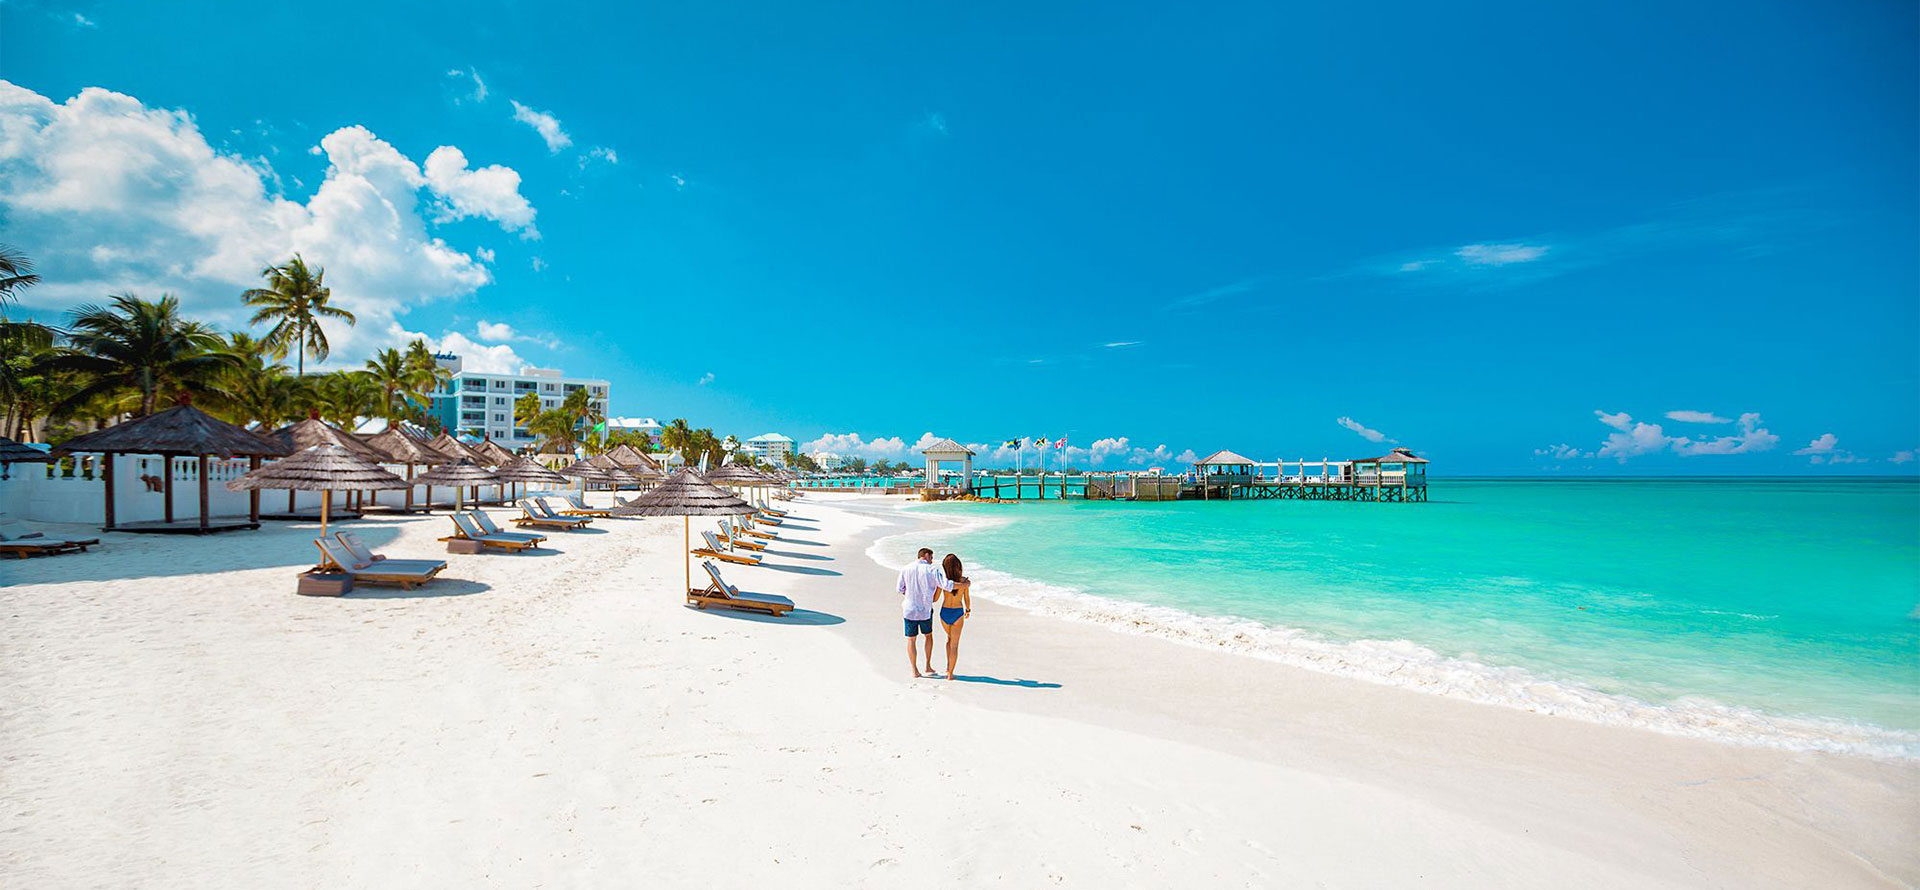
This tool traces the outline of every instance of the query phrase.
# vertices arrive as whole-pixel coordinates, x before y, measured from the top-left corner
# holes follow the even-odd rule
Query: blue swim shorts
[[[905,636],[910,638],[920,634],[925,634],[931,636],[933,633],[932,618],[920,619],[904,618]]]

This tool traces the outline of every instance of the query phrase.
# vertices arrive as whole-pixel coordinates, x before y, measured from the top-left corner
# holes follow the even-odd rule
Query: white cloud
[[[1399,267],[1399,271],[1405,273],[1417,272],[1422,270],[1433,264],[1433,261],[1427,260],[1421,261],[1410,261],[1401,263]]]
[[[394,343],[405,343],[417,339],[424,340],[432,351],[459,355],[465,370],[483,373],[513,374],[532,364],[523,358],[510,346],[503,344],[487,345],[476,342],[457,332],[445,332],[440,338],[417,332],[407,331],[395,322],[388,328],[389,338]]]
[[[509,324],[501,323],[491,323],[485,320],[479,320],[476,327],[476,334],[482,341],[497,342],[505,342],[515,338],[515,331]]]
[[[1894,453],[1888,460],[1892,463],[1898,465],[1904,464],[1912,462],[1916,459],[1916,450],[1905,450]]]
[[[1175,458],[1175,463],[1183,465],[1190,465],[1196,463],[1200,460],[1200,456],[1195,453],[1191,449],[1187,449]]]
[[[595,162],[603,162],[609,165],[617,165],[619,161],[618,153],[613,149],[603,146],[596,146],[589,149],[581,155],[578,162],[582,171]]]
[[[495,261],[496,255],[494,251],[489,248],[482,247],[475,250],[475,256],[481,261],[485,263],[491,264]]]
[[[429,154],[424,166],[426,183],[431,191],[442,200],[435,222],[442,222],[475,217],[493,220],[505,231],[520,231],[525,238],[538,239],[540,235],[534,226],[535,210],[519,190],[522,177],[513,169],[497,164],[470,170],[464,152],[452,146],[441,146]]]
[[[1674,450],[1682,456],[1721,455],[1749,453],[1769,450],[1779,443],[1779,437],[1760,426],[1761,420],[1759,413],[1745,413],[1738,418],[1737,423],[1740,432],[1735,435],[1717,437],[1711,440],[1693,441],[1683,438],[1674,441]]]
[[[1370,442],[1378,443],[1385,442],[1398,442],[1377,430],[1369,428],[1350,417],[1344,416],[1337,419],[1337,424],[1354,432]]]
[[[697,381],[697,385],[702,386],[706,386],[715,381],[715,374],[712,372],[707,372]]]
[[[680,174],[670,174],[670,179],[677,190],[683,190],[688,181]]]
[[[1837,443],[1837,437],[1831,433],[1824,433],[1810,442],[1806,447],[1797,450],[1792,453],[1798,456],[1819,455],[1833,452]]]
[[[1679,422],[1703,424],[1724,424],[1733,422],[1731,419],[1719,416],[1709,412],[1686,410],[1675,410],[1666,413],[1665,418]]]
[[[1541,457],[1549,457],[1561,460],[1591,458],[1595,455],[1590,452],[1583,452],[1579,449],[1566,443],[1562,443],[1534,450],[1533,455]]]
[[[551,114],[534,109],[514,100],[509,100],[514,110],[513,116],[515,120],[526,124],[535,130],[544,141],[551,153],[557,153],[572,144],[571,138],[564,130],[559,120]]]
[[[950,134],[948,123],[943,113],[931,112],[924,117],[920,123],[920,127],[925,131],[945,137]]]
[[[1454,255],[1469,265],[1502,266],[1535,261],[1546,255],[1550,248],[1543,245],[1514,244],[1474,244],[1463,246],[1455,251]]]
[[[530,264],[531,270],[537,273],[549,268],[549,264],[541,257],[535,256],[531,258]]]
[[[328,160],[324,181],[304,203],[268,188],[277,179],[267,162],[216,150],[185,111],[148,108],[132,96],[89,87],[63,104],[0,80],[0,236],[29,247],[43,269],[61,269],[61,278],[26,292],[25,304],[62,308],[126,290],[152,296],[166,290],[180,295],[187,312],[229,325],[242,323],[238,293],[259,283],[259,269],[298,253],[325,269],[337,303],[361,316],[359,327],[330,326],[333,351],[350,356],[386,336],[389,321],[423,301],[470,294],[492,280],[484,264],[432,235],[419,207],[423,196],[443,198],[413,162],[362,126],[344,127],[326,135],[314,151]],[[489,217],[503,208],[468,205],[469,212]],[[497,220],[510,227],[518,217]]]
[[[1670,450],[1683,457],[1751,453],[1769,450],[1778,443],[1779,437],[1762,427],[1760,415],[1756,413],[1742,414],[1737,422],[1740,430],[1737,434],[1702,440],[1671,436],[1665,433],[1661,425],[1635,421],[1626,413],[1611,414],[1596,410],[1595,415],[1604,424],[1617,430],[1606,438],[1595,453],[1598,457],[1615,459],[1623,463],[1630,458]]]
[[[476,69],[465,70],[457,68],[447,71],[447,77],[452,78],[469,80],[471,84],[471,90],[466,96],[458,98],[455,102],[466,101],[481,103],[488,99],[489,91],[484,81]]]
[[[850,457],[897,459],[903,457],[907,451],[907,443],[901,437],[884,437],[867,440],[857,433],[825,434],[802,445],[801,450],[808,453],[824,451]]]
[[[92,29],[97,27],[97,23],[84,15],[76,12],[73,16],[73,22],[78,27],[88,29]]]
[[[1141,341],[1116,341],[1103,344],[1105,348],[1121,348],[1141,345]]]

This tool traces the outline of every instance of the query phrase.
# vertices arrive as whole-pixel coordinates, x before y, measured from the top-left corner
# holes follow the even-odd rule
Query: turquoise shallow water
[[[1920,731],[1920,485],[1910,481],[1436,481],[1428,504],[1300,502],[1170,503],[1055,502],[993,505],[933,504],[924,511],[966,526],[937,536],[939,545],[965,557],[988,595],[1089,617],[1108,607],[1139,606],[1099,618],[1133,629],[1194,618],[1177,636],[1210,634],[1219,646],[1234,642],[1390,683],[1409,664],[1408,684],[1480,698],[1518,697],[1527,707],[1635,721],[1651,716],[1708,732],[1843,736],[1846,725],[1893,730],[1894,746],[1914,754]],[[902,561],[902,554],[875,551],[884,561]]]

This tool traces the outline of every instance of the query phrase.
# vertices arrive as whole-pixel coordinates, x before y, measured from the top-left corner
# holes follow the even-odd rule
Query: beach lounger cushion
[[[355,567],[371,567],[390,572],[413,572],[430,570],[436,572],[445,569],[449,564],[443,560],[419,559],[393,559],[373,552],[351,531],[335,533],[335,537],[360,565]]]
[[[534,533],[504,531],[498,527],[485,512],[476,510],[468,513],[476,527],[485,534],[509,539],[517,539],[526,540],[536,543],[545,541],[547,536]]]
[[[696,555],[720,559],[727,562],[745,565],[758,565],[761,557],[751,554],[742,554],[729,552],[725,549],[725,545],[710,531],[702,531],[703,538],[707,543],[707,547],[703,548],[696,547],[691,552]]]
[[[323,562],[317,568],[326,571],[338,571],[351,575],[355,583],[396,584],[407,590],[432,580],[446,565],[443,561],[404,561],[411,563],[425,563],[425,565],[406,565],[397,560],[386,560],[364,564],[335,538],[329,537],[314,541],[323,554]]]
[[[439,540],[447,541],[457,539],[477,541],[486,547],[511,550],[524,550],[532,547],[538,542],[525,539],[527,535],[511,538],[486,533],[479,528],[468,514],[458,513],[449,515],[456,527],[456,534]]]

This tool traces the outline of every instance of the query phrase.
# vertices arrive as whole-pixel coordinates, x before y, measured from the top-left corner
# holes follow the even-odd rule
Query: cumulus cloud
[[[697,385],[702,386],[706,386],[715,381],[715,374],[712,372],[707,372],[697,380]]]
[[[572,140],[563,128],[560,121],[552,114],[534,109],[515,100],[509,100],[514,110],[513,118],[535,130],[543,140],[551,153],[556,153],[572,145]]]
[[[1594,454],[1598,457],[1615,459],[1623,463],[1631,458],[1670,450],[1682,457],[1742,454],[1769,450],[1778,443],[1779,437],[1761,426],[1761,416],[1756,413],[1741,414],[1737,422],[1739,433],[1702,440],[1668,435],[1661,425],[1635,421],[1625,412],[1614,414],[1596,410],[1594,415],[1604,424],[1614,429]]]
[[[97,27],[97,23],[87,17],[83,14],[77,12],[73,14],[72,20],[75,26],[84,29],[92,29]]]
[[[1833,452],[1837,444],[1837,437],[1831,433],[1824,433],[1810,442],[1806,447],[1793,451],[1794,455],[1803,456],[1827,454]]]
[[[1454,255],[1467,264],[1483,266],[1502,266],[1535,261],[1545,256],[1549,250],[1549,246],[1515,244],[1471,244],[1456,249]]]
[[[578,162],[582,170],[597,162],[616,166],[619,162],[618,154],[614,149],[603,146],[595,146],[582,153]]]
[[[1397,442],[1379,431],[1367,427],[1350,417],[1344,416],[1337,419],[1337,424],[1354,432],[1363,438],[1373,443],[1390,442]]]
[[[1780,438],[1760,426],[1761,420],[1759,413],[1747,413],[1741,415],[1736,422],[1740,431],[1737,435],[1722,436],[1709,440],[1691,441],[1684,437],[1674,441],[1674,450],[1682,456],[1724,455],[1766,451],[1778,444]]]
[[[459,355],[464,370],[482,373],[514,374],[531,364],[522,357],[510,346],[503,344],[490,345],[479,343],[458,332],[449,331],[438,337],[419,332],[408,331],[395,322],[388,328],[389,338],[395,342],[409,342],[415,339],[424,340],[434,352]]]
[[[1201,456],[1189,449],[1183,451],[1175,459],[1176,464],[1189,465],[1199,462]]]
[[[907,443],[901,437],[882,437],[870,440],[864,439],[859,433],[849,432],[845,433],[828,433],[803,444],[801,450],[810,454],[823,451],[849,457],[860,457],[868,459],[899,459],[907,453]]]
[[[1679,422],[1703,424],[1721,424],[1732,423],[1731,419],[1719,416],[1709,412],[1686,410],[1668,411],[1665,415],[1667,419]]]
[[[1892,455],[1888,460],[1892,463],[1898,465],[1909,463],[1914,461],[1916,457],[1916,450],[1909,449],[1897,452]]]
[[[10,82],[0,81],[0,208],[5,240],[31,250],[42,269],[60,269],[60,277],[23,294],[28,306],[64,307],[127,290],[151,296],[167,290],[180,296],[187,312],[230,325],[243,321],[237,294],[260,283],[259,269],[298,253],[326,269],[336,302],[360,316],[360,326],[329,329],[335,353],[349,356],[386,336],[389,321],[420,301],[471,294],[492,280],[486,265],[431,234],[421,201],[456,202],[455,193],[470,198],[469,182],[448,174],[436,187],[413,161],[363,127],[350,125],[327,134],[313,152],[327,161],[324,181],[304,203],[268,187],[279,180],[268,163],[213,148],[186,111],[149,108],[132,96],[91,87],[61,104]],[[508,228],[531,224],[532,210],[521,202],[465,202],[462,214],[491,218]]]
[[[514,329],[507,323],[491,323],[481,319],[477,324],[476,329],[477,336],[483,341],[496,342],[504,342],[514,339],[515,335]]]
[[[522,177],[515,170],[496,164],[469,170],[467,158],[461,150],[452,146],[441,146],[429,154],[424,166],[426,185],[442,201],[435,222],[477,217],[493,220],[505,231],[519,231],[525,238],[536,239],[540,236],[534,225],[536,211],[519,190]]]
[[[1594,456],[1592,452],[1583,452],[1579,449],[1566,443],[1562,443],[1534,450],[1533,455],[1540,457],[1549,457],[1554,459],[1563,460],[1590,458]]]

